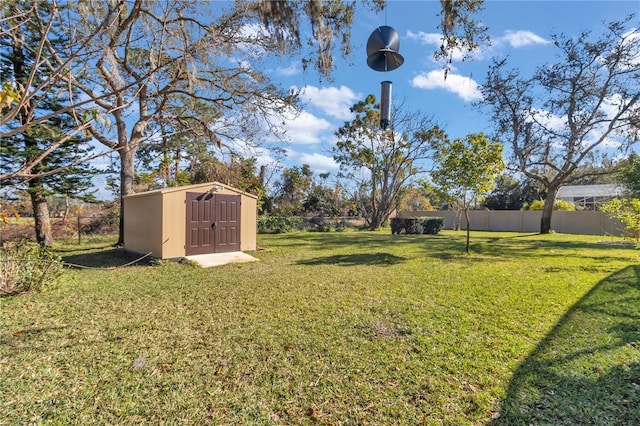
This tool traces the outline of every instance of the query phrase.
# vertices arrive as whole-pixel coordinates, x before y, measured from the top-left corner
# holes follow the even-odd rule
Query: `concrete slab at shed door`
[[[258,259],[243,252],[230,252],[228,253],[219,253],[195,255],[191,256],[186,256],[186,259],[195,262],[199,265],[204,268],[219,266],[231,263],[244,263],[258,261]]]

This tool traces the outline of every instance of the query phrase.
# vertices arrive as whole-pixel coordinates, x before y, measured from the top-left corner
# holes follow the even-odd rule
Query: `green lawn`
[[[258,262],[205,269],[169,262],[110,270],[69,269],[61,281],[40,293],[0,299],[0,424],[300,424],[350,425],[359,424],[473,424],[514,425],[538,424],[631,425],[640,419],[640,272],[638,250],[607,237],[472,232],[472,254],[464,255],[465,233],[445,231],[438,235],[394,235],[387,232],[303,233],[259,236]],[[71,242],[58,248],[65,261],[94,266],[113,266],[131,260],[101,240],[78,247]]]

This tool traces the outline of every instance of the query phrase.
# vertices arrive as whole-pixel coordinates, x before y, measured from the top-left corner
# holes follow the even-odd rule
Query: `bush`
[[[62,273],[62,265],[60,257],[56,255],[49,249],[41,247],[37,244],[25,241],[5,243],[0,249],[0,297],[32,291],[40,291],[44,285],[53,283]]]
[[[440,217],[423,217],[401,218],[391,218],[391,228],[392,234],[399,234],[403,231],[407,234],[436,234],[444,228],[444,218]]]
[[[347,222],[343,219],[339,220],[341,221],[336,221],[334,225],[335,227],[335,231],[338,232],[345,232],[349,226]]]
[[[85,235],[105,235],[117,233],[119,222],[119,211],[111,210],[105,215],[99,216],[86,216],[89,220],[88,222],[81,225],[81,232]]]
[[[640,199],[632,199],[614,199],[600,207],[601,211],[608,215],[611,218],[620,221],[624,227],[623,231],[625,238],[637,241],[635,242],[640,243]]]
[[[437,234],[444,228],[445,222],[443,217],[434,217],[427,220],[423,223],[423,233],[426,234],[433,234],[433,235]]]
[[[302,224],[302,218],[297,216],[258,216],[258,233],[265,234],[273,234],[289,232],[300,229]]]
[[[321,232],[330,232],[332,228],[330,222],[325,218],[320,216],[316,216],[318,217],[304,218],[302,224],[302,228],[310,231]]]
[[[417,219],[410,219],[405,222],[405,226],[404,228],[406,233],[409,234],[422,234],[423,232],[423,221],[420,219],[415,218]]]
[[[268,234],[283,233],[295,231],[326,232],[336,231],[337,232],[343,232],[350,229],[360,229],[362,220],[358,218],[335,218],[323,216],[306,217],[298,216],[269,216],[265,215],[258,217],[258,233],[263,234]]]
[[[553,206],[553,211],[575,211],[576,207],[574,203],[566,200],[560,199],[556,199]],[[545,204],[545,200],[535,200],[525,209],[535,211],[539,210],[543,210]]]

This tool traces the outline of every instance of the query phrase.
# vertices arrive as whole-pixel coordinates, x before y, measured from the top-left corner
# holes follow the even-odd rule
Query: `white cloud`
[[[300,63],[296,62],[292,62],[288,67],[280,67],[276,68],[275,73],[276,74],[280,76],[289,77],[297,75],[301,73],[301,70]]]
[[[541,125],[548,129],[556,132],[561,133],[567,129],[566,116],[562,116],[554,115],[545,110],[537,109],[533,109],[531,112],[531,116],[529,120],[534,120]]]
[[[407,38],[411,40],[415,40],[425,45],[433,45],[438,46],[442,44],[442,35],[438,33],[427,33],[420,31],[416,33],[409,30],[407,33]]]
[[[611,118],[617,115],[621,110],[628,100],[623,99],[620,94],[614,94],[606,98],[605,98],[601,105],[601,110],[607,118]]]
[[[251,157],[256,158],[256,165],[259,167],[263,165],[269,165],[277,162],[273,157],[270,151],[266,148],[261,146],[256,146],[249,141],[242,139],[236,138],[227,142],[226,145],[229,149],[229,154],[222,152],[221,153],[225,162],[230,160],[230,153],[239,154],[245,158]]]
[[[518,48],[533,45],[545,45],[551,42],[530,31],[522,30],[517,31],[507,30],[502,37],[492,37],[492,46],[480,46],[474,50],[471,54],[474,60],[482,60],[492,49],[506,44],[514,48]],[[415,32],[407,31],[407,39],[416,41],[423,45],[432,46],[438,50],[443,43],[443,38],[442,34],[436,33]],[[466,53],[459,49],[454,49],[451,60],[456,61],[462,61]]]
[[[328,130],[333,127],[331,123],[324,119],[317,117],[310,113],[303,110],[300,114],[292,119],[285,120],[284,124],[286,131],[286,139],[294,144],[315,144],[321,142],[320,133]]]
[[[350,108],[357,102],[362,99],[362,95],[345,86],[320,88],[313,86],[304,86],[301,90],[301,96],[303,100],[309,102],[309,104],[323,111],[324,114],[342,120],[346,120],[351,119],[352,115]]]
[[[631,58],[629,66],[636,66],[640,64],[640,50],[638,47],[640,44],[640,33],[637,32],[640,31],[636,28],[632,28],[631,30],[624,35],[626,42],[632,44],[630,45],[635,46],[635,56]]]
[[[506,30],[504,36],[494,39],[495,44],[507,43],[512,47],[516,48],[533,45],[545,45],[551,42],[543,38],[532,32],[522,30],[516,31]]]
[[[532,111],[532,117],[528,120],[534,120],[545,128],[558,134],[567,137],[569,132],[566,116],[560,116],[551,114],[544,110],[536,109]],[[597,142],[600,137],[607,131],[607,127],[606,123],[602,123],[595,127],[583,138],[582,143],[584,149],[590,146]],[[604,138],[599,147],[600,149],[613,150],[619,149],[622,145],[621,139],[613,135]],[[561,142],[557,142],[553,144],[553,148],[563,148]],[[560,141],[565,140],[561,136]]]
[[[416,33],[409,30],[407,33],[407,39],[412,40],[418,41],[422,45],[434,46],[434,51],[440,48],[444,43],[443,39],[443,35],[438,33],[427,33],[420,31]],[[454,49],[451,59],[454,61],[461,61],[465,58],[465,53],[459,49]],[[474,58],[480,55],[480,51],[479,49],[473,54]]]
[[[421,73],[412,79],[411,84],[414,87],[427,90],[432,89],[443,89],[448,91],[457,95],[466,101],[480,100],[482,96],[479,85],[471,78],[449,72],[446,78],[443,70],[433,70]]]
[[[315,174],[324,173],[339,169],[339,165],[334,161],[332,157],[316,153],[303,153],[298,156],[300,164],[308,164],[311,168],[311,169]]]
[[[623,145],[621,141],[616,139],[612,137],[608,137],[603,140],[603,141],[601,145],[602,148],[606,149],[617,150],[621,149],[622,145]]]

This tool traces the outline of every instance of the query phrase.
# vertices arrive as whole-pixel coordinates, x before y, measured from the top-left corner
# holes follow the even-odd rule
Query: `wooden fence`
[[[619,221],[611,219],[601,212],[597,211],[554,211],[552,216],[551,227],[553,231],[561,233],[572,234],[601,235],[614,235],[619,236],[623,234],[623,226]],[[470,229],[481,231],[495,231],[535,233],[540,232],[541,211],[499,211],[495,210],[485,211],[474,211],[469,211],[470,221]],[[455,229],[456,217],[456,211],[399,211],[397,217],[412,217],[433,216],[445,218],[445,229]],[[466,229],[466,218],[461,213],[460,218],[460,229]]]

